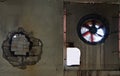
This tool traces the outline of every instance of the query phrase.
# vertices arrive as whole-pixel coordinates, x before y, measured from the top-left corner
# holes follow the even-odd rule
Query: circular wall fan
[[[105,20],[106,19],[101,16],[96,14],[89,14],[91,15],[87,15],[81,18],[78,24],[77,30],[78,34],[78,35],[82,41],[85,41],[83,42],[90,44],[94,44],[92,45],[99,43],[104,42],[104,41],[107,37],[109,33],[109,30],[107,21]]]

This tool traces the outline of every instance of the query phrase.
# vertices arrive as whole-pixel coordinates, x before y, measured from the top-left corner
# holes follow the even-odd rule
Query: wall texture
[[[66,69],[65,72],[65,76],[99,76],[120,76],[119,66],[118,51],[119,45],[118,40],[118,21],[119,5],[109,4],[104,4],[106,3],[100,4],[90,4],[88,0],[85,1],[88,1],[88,4],[84,4],[84,2],[76,3],[77,0],[68,0],[71,2],[66,3],[65,7],[67,12],[67,25],[66,29],[67,31],[66,33],[67,37],[67,42],[73,42],[75,47],[76,47],[80,48],[81,52],[81,64],[79,68],[79,70],[72,67],[70,69]],[[93,46],[86,44],[81,40],[79,38],[77,34],[77,26],[80,19],[82,17],[91,13],[96,13],[101,15],[107,19],[109,21],[110,33],[108,37],[105,42],[105,43],[100,44]],[[77,1],[81,1],[83,0],[79,0]],[[89,0],[91,1],[93,0]],[[103,0],[99,0],[101,1]]]
[[[118,31],[118,13],[119,7],[118,5],[106,4],[88,4],[72,3],[68,3],[67,5],[66,3],[67,15],[67,33],[66,31],[67,37],[67,42],[72,42],[76,45],[74,46],[77,47],[81,50],[81,64],[80,69],[84,69],[82,70],[88,69],[86,70],[91,69],[93,70],[98,69],[119,69],[118,66],[119,62],[118,57],[118,53],[117,55],[118,49],[119,48],[118,45],[119,45],[118,42],[118,33],[114,31]],[[107,19],[107,20],[109,23],[110,32],[108,37],[104,43],[96,45],[89,45],[85,43],[78,37],[77,32],[77,26],[80,19],[84,16],[89,14],[93,14],[92,13],[101,15],[102,16]]]
[[[65,76],[120,76],[120,71],[95,71],[91,70],[87,71],[88,70],[83,70],[81,71],[66,71]]]
[[[27,69],[23,70],[14,67],[5,60],[2,56],[3,52],[2,53],[2,49],[0,49],[0,76],[63,76],[63,50],[63,33],[62,28],[63,30],[62,23],[62,12],[63,2],[60,0],[8,0],[4,2],[0,2],[0,41],[0,47],[2,44],[3,40],[5,40],[8,33],[14,31],[15,29],[16,31],[18,27],[22,27],[26,30],[25,31],[32,33],[34,37],[38,38],[42,41],[43,45],[43,52],[41,58],[41,59],[37,64],[32,66],[28,66]]]
[[[118,0],[63,0],[66,1],[71,2],[84,3],[105,3],[112,4],[110,3],[116,4],[120,4],[120,1]]]

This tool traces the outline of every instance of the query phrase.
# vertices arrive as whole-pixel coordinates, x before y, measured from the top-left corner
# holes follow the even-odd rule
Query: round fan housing
[[[99,15],[95,14],[91,14],[87,15],[81,18],[78,24],[77,31],[79,38],[84,42],[90,44],[94,44],[92,45],[104,42],[107,37],[109,33],[108,23],[106,19]]]

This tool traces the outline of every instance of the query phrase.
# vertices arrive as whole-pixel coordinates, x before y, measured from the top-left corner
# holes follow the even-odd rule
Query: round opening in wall
[[[81,18],[78,24],[77,31],[78,35],[82,41],[89,44],[94,44],[92,45],[104,42],[107,37],[109,33],[108,22],[107,23],[106,19],[99,15],[95,14],[89,14],[91,15],[87,15]]]

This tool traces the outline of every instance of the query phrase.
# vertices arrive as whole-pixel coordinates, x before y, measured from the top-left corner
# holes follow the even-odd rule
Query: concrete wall
[[[116,4],[120,4],[120,1],[118,0],[63,0],[65,1],[72,2],[85,3],[107,3],[110,4],[108,3],[112,4],[110,3]]]
[[[63,4],[62,0],[8,0],[4,2],[0,2],[0,47],[2,44],[3,40],[5,40],[8,33],[14,31],[15,29],[16,31],[18,27],[22,27],[26,30],[24,31],[30,32],[32,33],[34,37],[38,38],[42,41],[43,45],[43,52],[41,58],[41,59],[37,64],[32,66],[28,66],[27,69],[23,70],[17,68],[12,66],[9,62],[2,57],[2,49],[0,49],[0,76],[63,76],[63,33],[62,28],[63,30],[62,23],[62,12]]]
[[[120,71],[86,71],[82,70],[84,71],[66,71],[65,76],[120,76]]]
[[[66,3],[67,15],[67,42],[73,42],[75,46],[79,48],[81,51],[81,64],[80,69],[118,69],[118,63],[119,65],[118,60],[119,62],[117,51],[118,53],[118,33],[114,32],[117,31],[118,31],[118,7],[119,9],[118,5],[104,4],[86,4],[72,3],[68,3],[67,5]],[[78,37],[77,32],[77,26],[80,19],[84,16],[88,14],[92,14],[90,13],[95,13],[100,15],[106,18],[109,23],[110,32],[108,37],[104,43],[96,45],[89,45],[85,43]]]
[[[27,69],[21,70],[23,69],[18,69],[17,67],[13,67],[9,62],[2,57],[3,53],[2,49],[0,49],[0,76],[63,76],[63,31],[62,21],[63,5],[63,1],[61,0],[7,0],[4,2],[0,2],[0,47],[2,44],[3,40],[5,40],[9,32],[13,31],[18,29],[18,27],[22,27],[26,30],[24,31],[30,32],[32,33],[34,37],[39,38],[43,43],[43,52],[41,58],[41,59],[36,65],[28,66]],[[75,45],[80,46],[80,49],[86,49],[90,48],[92,52],[92,53],[88,51],[87,52],[83,50],[82,54],[85,56],[87,56],[83,61],[82,63],[86,62],[84,63],[86,64],[82,64],[83,69],[85,68],[100,69],[104,67],[104,66],[100,64],[103,64],[103,60],[102,60],[104,56],[103,57],[104,50],[99,48],[105,47],[103,45],[99,45],[94,47],[94,48],[90,46],[82,47],[79,43],[75,43]],[[118,71],[98,71],[100,72],[92,71],[86,71],[68,70],[64,72],[64,76],[107,76],[105,75],[112,76],[119,75],[120,72]],[[89,62],[89,56],[91,60],[91,58],[96,57],[96,59],[95,59],[90,62],[92,64],[87,65]],[[114,9],[114,7],[110,7],[110,9],[113,8],[112,11],[112,14],[115,10],[115,14],[117,8]],[[107,16],[109,19],[109,15],[108,12],[103,16]],[[114,45],[112,49],[113,49],[119,46]],[[74,33],[70,33],[69,35],[73,35],[74,37]],[[109,55],[106,59],[107,61],[107,58],[111,57],[111,55]],[[93,61],[97,62],[93,65]],[[79,14],[80,16],[85,15],[83,14]],[[75,40],[75,38],[71,39],[69,40]],[[110,37],[108,41],[112,39]],[[79,39],[77,36],[76,38],[79,40]],[[85,44],[81,42],[81,41],[79,42],[83,44]],[[96,48],[97,50],[99,52],[96,52]],[[110,51],[110,54],[111,54],[112,51]],[[114,39],[115,41],[116,43],[116,39]],[[111,11],[111,10],[109,11],[110,13]],[[111,18],[110,18],[111,20],[113,19]],[[113,25],[113,23],[110,24]],[[113,26],[110,27],[113,28]],[[112,36],[111,36],[111,37],[115,38]],[[71,14],[70,12],[69,15]]]
[[[81,51],[81,62],[80,69],[78,70],[73,67],[74,68],[66,69],[65,72],[65,76],[99,76],[118,76],[120,75],[120,71],[116,71],[119,70],[119,66],[118,51],[119,45],[118,40],[118,15],[119,7],[118,5],[108,4],[81,4],[78,2],[79,3],[69,2],[71,3],[66,3],[65,8],[66,6],[67,12],[67,33],[66,31],[67,38],[67,42],[73,42],[75,47],[78,47]],[[91,13],[96,13],[101,15],[107,19],[109,23],[110,30],[110,34],[108,38],[106,39],[105,43],[100,44],[93,46],[89,45],[85,43],[81,40],[79,38],[76,31],[78,22],[79,22],[80,18]]]

